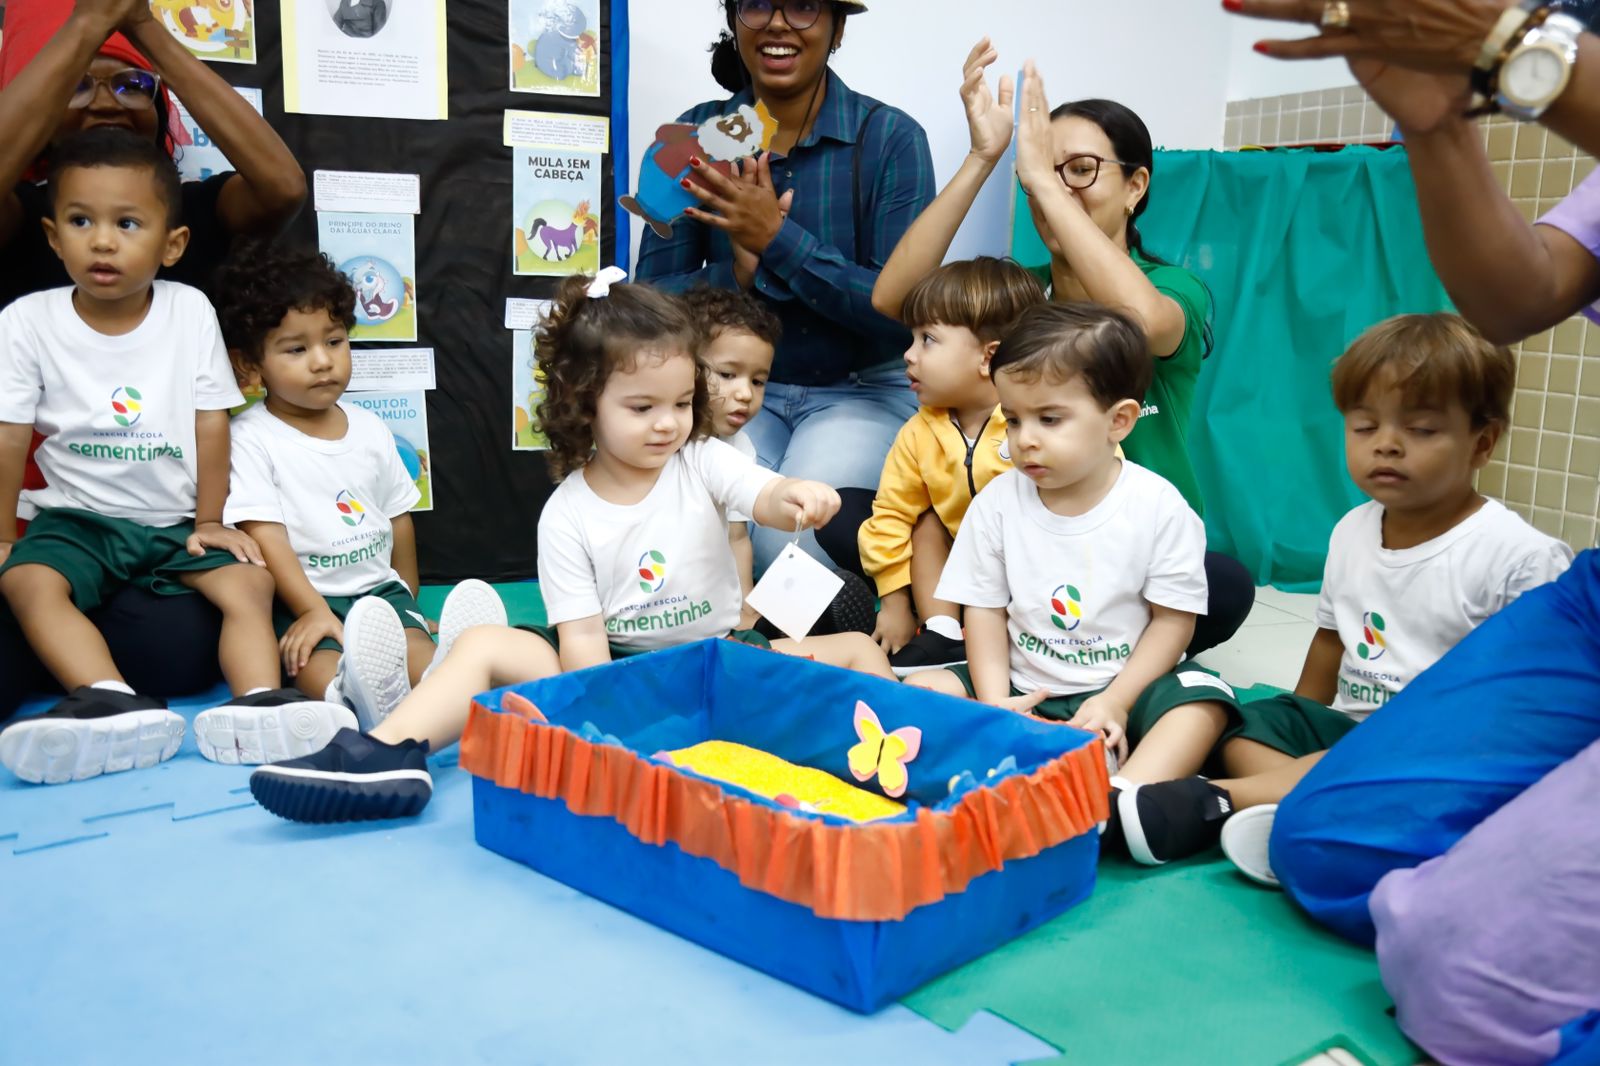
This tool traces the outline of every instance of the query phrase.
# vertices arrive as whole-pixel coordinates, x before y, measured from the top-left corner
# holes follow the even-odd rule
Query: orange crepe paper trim
[[[964,890],[975,878],[1089,832],[1108,817],[1109,784],[1102,743],[1097,740],[1028,774],[1016,774],[969,792],[948,810],[918,809],[914,821],[899,820],[861,825],[835,825],[729,794],[714,782],[696,778],[616,745],[591,743],[571,731],[547,724],[529,701],[513,693],[502,698],[507,713],[497,713],[474,701],[460,747],[460,765],[475,776],[530,795],[562,801],[573,814],[614,819],[644,844],[660,845],[670,841],[692,856],[709,859],[736,875],[744,886],[808,908],[821,918],[860,921],[900,920],[913,910]]]

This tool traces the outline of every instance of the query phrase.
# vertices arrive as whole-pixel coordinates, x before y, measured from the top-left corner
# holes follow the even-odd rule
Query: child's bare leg
[[[271,575],[265,568],[247,564],[232,564],[208,571],[182,574],[180,579],[184,585],[198,592],[221,611],[223,618],[219,655],[222,672],[235,696],[260,688],[275,689],[281,684],[281,665],[271,619],[272,605],[275,588]]]
[[[960,605],[937,599],[934,594],[952,548],[952,541],[941,519],[930,509],[919,518],[912,531],[911,584],[913,602],[919,619],[925,622],[929,618],[944,615],[960,621],[962,614]]]
[[[294,679],[296,687],[304,694],[313,699],[320,700],[324,699],[329,685],[337,671],[340,653],[330,649],[312,652],[305,666],[301,667]]]
[[[1242,737],[1229,740],[1222,748],[1221,759],[1224,772],[1232,779],[1245,778],[1278,770],[1284,766],[1294,762],[1295,758],[1267,745]]]
[[[906,678],[904,684],[962,698],[970,698],[959,677],[950,671],[941,669],[923,671]]]
[[[1212,702],[1197,702],[1176,707],[1165,713],[1139,742],[1118,774],[1134,784],[1147,784],[1187,777],[1197,773],[1227,726],[1228,716],[1222,705]]]
[[[68,691],[102,681],[123,681],[104,639],[97,629],[73,603],[70,583],[61,573],[43,564],[17,565],[0,576],[0,593],[7,601],[33,651],[52,676]]]
[[[420,630],[409,628],[405,630],[407,645],[407,662],[409,678],[413,689],[419,682],[424,672],[430,664],[437,646],[429,635]]]
[[[868,635],[863,633],[843,633],[809,637],[802,644],[788,639],[779,639],[771,642],[772,649],[788,655],[811,658],[823,663],[891,679],[896,679],[884,650]]]
[[[1235,809],[1278,803],[1292,791],[1326,752],[1319,752],[1293,759],[1275,751],[1282,761],[1271,769],[1246,777],[1218,780],[1214,784],[1227,790],[1233,801]]]
[[[548,643],[533,633],[508,627],[482,626],[464,631],[440,665],[407,696],[386,719],[370,732],[373,739],[392,745],[408,739],[427,740],[435,752],[458,741],[465,726],[473,696],[492,688],[542,679],[560,673],[559,655]]]

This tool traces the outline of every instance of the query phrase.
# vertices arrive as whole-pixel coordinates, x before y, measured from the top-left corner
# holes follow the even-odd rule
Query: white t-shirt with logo
[[[1204,524],[1173,485],[1153,472],[1123,459],[1120,477],[1106,497],[1085,515],[1059,516],[1044,506],[1033,482],[1015,469],[998,475],[979,493],[967,511],[936,591],[937,598],[979,608],[1007,608],[1012,686],[1023,693],[1044,689],[1057,696],[1104,689],[1121,672],[1151,620],[1150,604],[1198,614],[1207,610]]]
[[[758,452],[753,441],[745,431],[741,429],[729,436],[721,439],[725,441],[741,453],[753,461],[758,461]],[[736,509],[728,509],[728,519],[730,524],[739,523],[747,523],[752,520],[749,515]]]
[[[309,436],[277,418],[263,404],[254,407],[232,420],[232,474],[224,521],[231,525],[252,521],[282,523],[310,584],[320,595],[344,597],[364,594],[389,581],[403,580],[392,566],[392,519],[409,511],[421,496],[400,458],[393,435],[381,418],[352,403],[340,402],[349,424],[342,440],[326,440]]]
[[[21,492],[18,517],[32,518],[42,509],[75,508],[158,528],[194,519],[197,493],[195,420],[197,411],[226,410],[244,403],[229,363],[213,308],[202,292],[178,282],[154,281],[150,307],[143,321],[129,333],[111,337],[93,330],[74,310],[72,286],[32,293],[0,310],[0,422],[31,424],[45,437],[35,455],[48,487]]]
[[[1478,511],[1439,537],[1414,547],[1390,551],[1382,546],[1383,505],[1369,500],[1342,517],[1331,536],[1317,616],[1318,627],[1338,631],[1343,648],[1334,708],[1358,720],[1366,718],[1490,617],[1528,590],[1555,579],[1569,567],[1573,553],[1567,545],[1537,530],[1495,500],[1486,500]]]
[[[565,478],[545,505],[538,526],[538,573],[550,625],[602,615],[610,642],[643,651],[675,646],[729,633],[739,621],[743,593],[727,533],[728,512],[750,513],[763,488],[779,475],[756,464],[727,443],[715,439],[690,442],[668,459],[650,493],[636,505],[617,505],[601,499],[588,486],[581,471]]]

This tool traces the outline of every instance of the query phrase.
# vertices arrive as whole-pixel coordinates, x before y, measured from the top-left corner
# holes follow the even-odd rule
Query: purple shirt
[[[1600,170],[1596,170],[1573,190],[1570,195],[1539,220],[1538,224],[1551,226],[1566,233],[1577,241],[1600,261]],[[1584,315],[1600,324],[1600,302],[1584,310]]]

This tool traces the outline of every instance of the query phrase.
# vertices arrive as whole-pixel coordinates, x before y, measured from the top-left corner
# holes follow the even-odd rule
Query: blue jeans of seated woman
[[[786,476],[819,481],[837,488],[850,487],[876,489],[889,448],[902,425],[915,414],[918,404],[909,388],[903,363],[894,361],[853,374],[849,380],[830,386],[801,386],[769,382],[762,410],[746,429],[757,450],[761,464]],[[794,536],[793,532],[751,527],[756,573],[762,572]],[[825,565],[830,562],[808,529],[801,538],[801,547]]]

